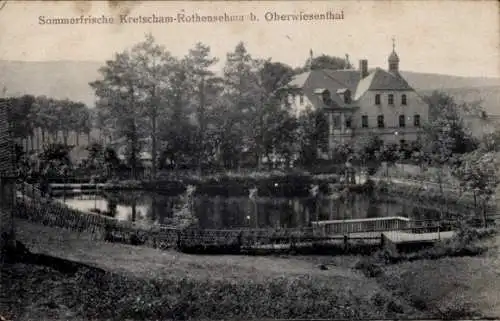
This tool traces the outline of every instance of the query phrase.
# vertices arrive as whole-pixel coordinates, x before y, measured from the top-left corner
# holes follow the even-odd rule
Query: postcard
[[[500,319],[498,209],[500,194],[500,3],[490,1],[0,1],[0,11],[0,320],[269,320],[273,319],[388,320]]]

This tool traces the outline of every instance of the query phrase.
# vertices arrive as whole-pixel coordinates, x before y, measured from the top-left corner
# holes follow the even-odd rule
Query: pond
[[[277,197],[258,197],[254,199],[247,197],[201,196],[193,196],[191,201],[186,201],[185,196],[171,196],[150,192],[121,191],[95,195],[83,195],[61,198],[69,207],[85,211],[89,211],[95,208],[117,219],[139,222],[146,224],[158,224],[167,225],[174,224],[176,215],[183,209],[189,208],[189,212],[194,214],[197,220],[197,225],[202,228],[212,229],[257,228],[279,227],[283,228],[304,227],[309,226],[310,222],[318,220],[327,220],[402,216],[419,220],[435,218],[438,214],[434,211],[424,210],[403,202],[381,201],[365,195],[351,195],[348,199],[329,197],[293,197],[289,198]]]

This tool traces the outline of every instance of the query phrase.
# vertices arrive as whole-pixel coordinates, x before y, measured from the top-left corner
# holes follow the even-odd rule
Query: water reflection
[[[362,195],[350,195],[346,197],[269,198],[257,197],[192,196],[191,208],[197,220],[197,225],[203,228],[226,228],[301,227],[310,226],[311,221],[324,220],[385,217],[383,216],[403,216],[418,219],[429,219],[436,214],[425,210],[421,210],[407,204],[401,204],[394,202],[381,202]],[[140,192],[117,192],[99,196],[78,196],[66,198],[65,202],[70,206],[82,210],[89,211],[95,207],[100,211],[121,220],[127,220],[141,222],[149,224],[174,224],[177,213],[186,207],[186,198],[167,196],[155,193]]]

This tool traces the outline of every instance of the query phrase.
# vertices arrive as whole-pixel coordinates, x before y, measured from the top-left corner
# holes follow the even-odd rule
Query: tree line
[[[19,143],[21,140],[30,141],[32,145],[30,149],[43,149],[40,147],[59,142],[68,145],[68,138],[71,132],[76,133],[77,145],[80,135],[84,134],[89,136],[93,126],[92,119],[92,111],[84,103],[72,101],[68,99],[55,99],[44,96],[23,95],[19,97],[0,98],[3,102],[7,103],[10,107],[9,119],[11,124],[11,131],[14,139]],[[62,142],[58,139],[62,134]],[[27,151],[30,146],[24,146]]]
[[[214,70],[219,60],[211,55],[210,47],[198,42],[184,57],[178,58],[156,42],[150,34],[145,39],[130,49],[117,54],[100,69],[101,78],[90,84],[98,98],[96,106],[98,127],[106,129],[113,137],[121,138],[126,146],[126,159],[133,168],[138,161],[138,153],[145,147],[152,152],[154,174],[158,163],[173,169],[186,168],[195,168],[201,171],[208,168],[235,169],[250,165],[263,168],[263,162],[279,155],[289,165],[294,155],[301,154],[303,162],[314,157],[318,145],[326,145],[325,119],[320,113],[311,111],[302,117],[296,118],[282,105],[283,87],[297,71],[282,63],[252,57],[243,43],[239,43],[234,50],[226,55],[226,60],[220,76]]]
[[[228,53],[220,73],[215,73],[219,60],[211,55],[208,45],[198,43],[182,57],[174,57],[164,46],[158,45],[150,34],[145,39],[129,49],[117,54],[100,68],[100,78],[90,83],[97,97],[96,107],[93,111],[81,103],[27,95],[11,99],[14,111],[12,115],[15,137],[32,137],[35,128],[41,128],[42,143],[55,142],[60,131],[66,144],[69,131],[89,134],[92,127],[97,128],[125,147],[126,163],[133,169],[140,166],[139,152],[147,150],[152,152],[154,176],[158,165],[172,169],[188,168],[203,171],[209,169],[236,169],[247,166],[262,169],[273,164],[270,160],[278,160],[287,166],[292,164],[309,168],[320,164],[318,151],[328,151],[328,125],[322,111],[308,111],[299,117],[290,112],[286,97],[288,93],[284,86],[295,75],[306,70],[319,68],[340,69],[351,67],[346,59],[324,55],[308,59],[302,67],[294,69],[286,64],[252,57],[243,43],[239,43],[232,52]],[[409,161],[436,166],[459,165],[461,156],[477,149],[482,143],[467,130],[463,115],[473,114],[488,118],[479,105],[459,104],[446,94],[436,92],[424,98],[430,107],[430,120],[425,124],[422,139],[404,146],[383,143],[382,139],[374,135],[357,138],[353,144],[337,144],[333,149],[333,163],[342,164],[348,161],[365,166],[371,164],[374,171],[381,162]]]

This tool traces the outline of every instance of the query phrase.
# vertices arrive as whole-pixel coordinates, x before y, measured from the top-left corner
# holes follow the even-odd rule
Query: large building
[[[388,66],[387,70],[379,68],[369,71],[367,60],[360,60],[359,69],[335,70],[321,69],[311,70],[295,76],[287,86],[289,91],[288,101],[293,111],[298,114],[308,109],[320,109],[325,111],[329,125],[329,141],[330,151],[337,143],[347,143],[362,135],[378,135],[385,143],[405,144],[417,140],[422,132],[422,125],[427,121],[429,107],[399,73],[399,64],[400,60],[394,49],[388,57]]]

